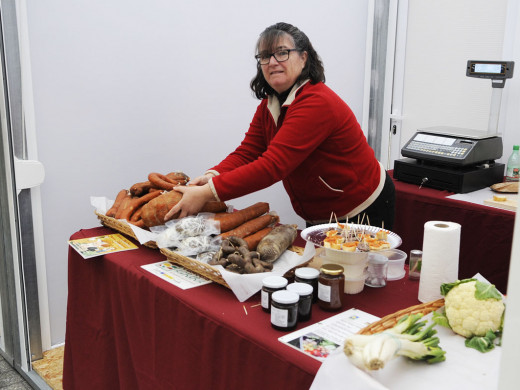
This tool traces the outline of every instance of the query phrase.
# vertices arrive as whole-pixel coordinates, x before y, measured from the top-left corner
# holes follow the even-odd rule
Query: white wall
[[[401,148],[419,128],[435,126],[452,126],[487,131],[492,91],[490,80],[466,77],[466,60],[511,60],[503,57],[504,34],[506,22],[507,0],[488,1],[484,0],[443,0],[433,1],[409,0],[403,104],[403,121],[401,139]],[[503,101],[512,84],[509,79],[505,86]],[[501,113],[501,129],[504,133],[505,109]],[[515,79],[520,77],[517,63]],[[504,145],[504,154],[507,161],[508,150]]]
[[[504,154],[501,162],[507,163],[507,160],[512,151],[513,145],[520,145],[520,40],[520,0],[509,0],[508,3],[505,30],[503,53],[503,58],[509,60],[515,61],[515,73],[512,79],[507,81],[503,95],[503,103],[500,128],[504,136]]]
[[[324,62],[328,84],[350,105],[358,118],[362,116],[363,91],[368,1],[350,0],[298,0],[250,2],[237,0],[210,1],[122,0],[48,0],[27,2],[27,19],[34,100],[34,129],[36,133],[39,159],[45,166],[46,178],[41,188],[44,237],[51,326],[51,342],[55,344],[64,341],[67,289],[67,239],[79,229],[99,226],[88,200],[91,195],[114,197],[118,191],[146,178],[148,172],[181,170],[194,177],[217,163],[241,141],[259,101],[253,98],[248,85],[255,73],[254,46],[259,33],[267,26],[279,21],[291,22],[307,33]],[[284,223],[303,223],[292,210],[282,185],[275,186],[229,203],[241,208],[257,201],[268,201]]]

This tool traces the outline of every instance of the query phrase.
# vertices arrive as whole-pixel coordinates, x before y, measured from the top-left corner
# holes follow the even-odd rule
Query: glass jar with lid
[[[287,279],[281,276],[268,276],[262,280],[261,300],[261,304],[262,308],[265,312],[270,312],[270,306],[272,293],[281,290],[285,289],[288,283]]]
[[[304,283],[295,282],[287,285],[287,290],[295,292],[299,295],[298,308],[298,321],[302,322],[307,321],[311,318],[312,311],[313,289],[310,284]]]
[[[313,303],[317,302],[318,290],[318,284],[319,270],[315,268],[309,267],[303,267],[295,269],[295,282],[306,283],[312,286],[313,290]]]
[[[271,297],[271,324],[274,329],[285,331],[293,330],[296,328],[298,316],[298,306],[299,296],[296,292],[285,290],[274,291]]]
[[[323,264],[320,269],[320,273],[318,281],[318,304],[322,309],[332,311],[339,310],[343,307],[345,282],[344,269],[341,265],[329,263],[330,264]]]

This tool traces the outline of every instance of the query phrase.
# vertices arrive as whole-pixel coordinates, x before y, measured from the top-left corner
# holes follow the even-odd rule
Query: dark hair
[[[308,56],[305,66],[297,80],[298,82],[309,79],[312,84],[320,82],[325,82],[324,68],[322,62],[306,34],[291,24],[280,22],[266,28],[260,35],[256,45],[256,51],[259,51],[260,46],[269,48],[273,51],[280,39],[286,34],[290,35],[294,42],[296,49],[307,52]],[[261,65],[257,63],[257,74],[251,81],[250,86],[253,92],[258,99],[262,99],[274,93],[274,89],[268,84],[263,75]]]

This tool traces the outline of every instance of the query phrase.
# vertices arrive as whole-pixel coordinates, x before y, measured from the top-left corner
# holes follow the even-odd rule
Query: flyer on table
[[[357,309],[353,308],[325,320],[309,326],[287,335],[280,337],[279,341],[292,347],[320,361],[322,361],[338,348],[343,346],[344,340],[349,336],[356,333],[370,324],[380,319],[380,318]]]
[[[69,240],[69,245],[73,248],[85,259],[118,252],[136,249],[139,247],[120,234],[109,234],[111,235],[106,235],[73,240]]]

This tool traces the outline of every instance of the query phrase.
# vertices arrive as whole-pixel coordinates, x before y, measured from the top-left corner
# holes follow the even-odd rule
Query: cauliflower
[[[441,294],[445,296],[444,312],[433,312],[433,322],[449,327],[456,333],[466,338],[465,345],[485,353],[493,348],[495,343],[500,341],[499,335],[501,334],[505,307],[502,296],[494,286],[474,279],[466,279],[454,282],[441,285]]]
[[[502,317],[505,307],[501,297],[499,300],[495,298],[479,299],[475,298],[476,292],[476,286],[477,281],[469,281],[471,282],[460,283],[449,291],[445,297],[445,313],[448,320],[449,324],[453,331],[467,338],[475,336],[485,336],[488,330],[497,331],[501,328],[502,321]]]

